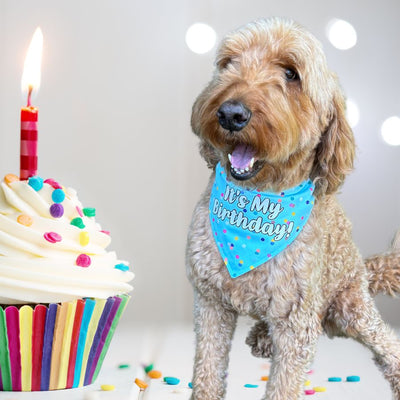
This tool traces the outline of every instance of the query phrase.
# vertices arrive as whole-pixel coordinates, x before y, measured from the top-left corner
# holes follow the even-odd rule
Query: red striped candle
[[[20,179],[25,180],[32,176],[37,175],[38,161],[37,152],[38,130],[37,126],[38,122],[38,109],[29,105],[26,107],[21,108],[21,129],[20,152]]]

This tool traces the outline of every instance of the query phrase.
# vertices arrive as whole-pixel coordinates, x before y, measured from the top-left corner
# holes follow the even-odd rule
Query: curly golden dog
[[[400,291],[400,252],[394,248],[384,254],[363,260],[352,239],[351,226],[336,198],[337,191],[352,168],[355,151],[354,137],[345,117],[345,101],[336,76],[329,70],[319,42],[302,27],[290,20],[274,18],[253,22],[226,36],[218,49],[214,75],[193,106],[192,129],[200,139],[200,150],[209,167],[213,169],[210,181],[194,212],[187,243],[187,274],[194,288],[195,301],[194,312],[196,344],[192,400],[215,400],[224,398],[230,346],[238,315],[248,315],[257,320],[247,339],[254,355],[273,359],[264,400],[294,400],[302,398],[305,374],[313,358],[319,335],[323,333],[351,337],[367,346],[373,353],[376,362],[391,386],[394,399],[400,400],[400,341],[379,315],[372,296],[379,292],[392,294]],[[293,227],[272,221],[286,206],[274,197],[260,204],[264,191],[279,196],[303,183],[310,182],[313,193],[312,208],[302,229],[297,229],[296,238],[279,253],[235,277],[228,270],[229,262],[223,257],[211,225],[210,213],[214,212],[225,223],[258,232],[263,242],[283,241]],[[210,197],[217,178],[216,170],[225,173],[227,195],[224,200],[232,202],[244,193],[258,193],[258,204],[251,204],[254,210],[267,215],[265,223],[247,220],[236,211],[218,209],[220,203],[210,204]],[[267,251],[261,242],[256,252],[262,255]],[[241,211],[249,201],[244,196]],[[272,217],[273,206],[279,210]],[[226,251],[234,249],[232,242]]]

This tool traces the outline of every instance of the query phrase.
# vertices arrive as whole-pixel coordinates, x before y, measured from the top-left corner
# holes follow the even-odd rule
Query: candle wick
[[[28,107],[32,106],[31,105],[31,95],[33,90],[33,86],[31,85],[29,85],[28,90],[27,106]]]

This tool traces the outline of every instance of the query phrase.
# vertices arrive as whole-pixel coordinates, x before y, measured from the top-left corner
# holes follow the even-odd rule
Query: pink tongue
[[[249,164],[251,160],[255,155],[255,151],[251,146],[243,144],[239,144],[233,151],[232,153],[231,162],[232,167],[242,169],[246,168]]]

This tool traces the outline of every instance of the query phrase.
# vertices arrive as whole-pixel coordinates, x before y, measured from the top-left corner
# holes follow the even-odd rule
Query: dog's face
[[[322,138],[333,135],[328,132],[333,128],[342,130],[352,141],[352,135],[344,117],[344,101],[333,74],[328,71],[324,55],[318,42],[312,35],[291,21],[272,19],[250,24],[229,35],[223,41],[217,54],[215,76],[198,98],[193,107],[192,122],[193,131],[203,140],[203,153],[211,164],[219,161],[228,168],[233,179],[258,187],[268,185],[273,188],[298,183],[288,181],[319,177],[328,178],[318,171],[329,168],[328,154],[335,150],[320,149],[321,142],[332,142],[333,138]],[[349,144],[350,151],[345,169],[351,167],[354,144]]]

